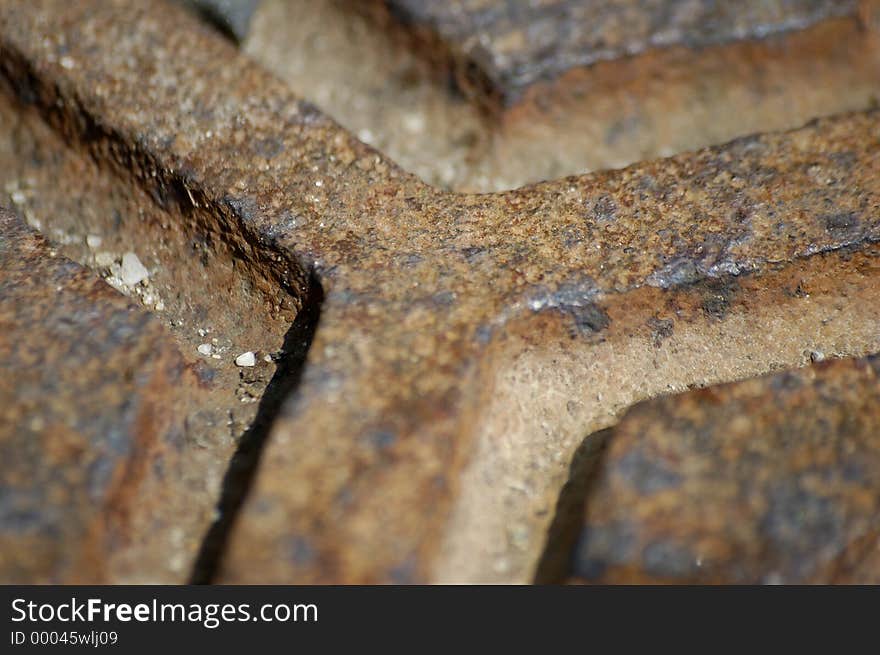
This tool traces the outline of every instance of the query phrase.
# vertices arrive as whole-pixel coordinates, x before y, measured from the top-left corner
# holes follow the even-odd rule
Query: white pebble
[[[96,265],[104,268],[108,268],[112,266],[115,262],[115,258],[112,253],[106,252],[98,252],[95,256],[95,261]]]
[[[203,355],[207,356],[212,353],[212,345],[207,343],[203,343],[197,347],[198,352]]]
[[[235,360],[236,365],[242,367],[253,367],[256,363],[256,359],[254,353],[249,351],[238,356]]]
[[[86,238],[86,242],[88,247],[93,250],[97,250],[102,244],[102,237],[98,235],[88,235]]]
[[[121,275],[121,279],[124,284],[128,286],[133,286],[149,277],[149,271],[143,265],[135,253],[131,252],[127,252],[122,256]]]

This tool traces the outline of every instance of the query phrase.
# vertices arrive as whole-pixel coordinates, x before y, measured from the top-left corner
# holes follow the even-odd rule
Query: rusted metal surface
[[[144,498],[145,478],[161,475],[185,434],[177,397],[192,393],[182,357],[159,322],[82,267],[56,254],[46,242],[10,213],[0,210],[0,485],[0,579],[6,583],[96,582],[111,579],[118,550],[138,535],[138,515],[158,499]]]
[[[444,48],[462,71],[459,77],[466,85],[477,85],[506,104],[516,101],[525,88],[540,80],[552,79],[571,69],[639,53],[649,48],[679,45],[698,47],[744,38],[760,38],[788,30],[802,28],[830,17],[854,14],[858,8],[858,0],[752,0],[734,3],[720,3],[713,0],[556,0],[528,3],[505,0],[456,0],[449,2],[433,2],[422,0],[385,0],[383,4],[398,21],[417,33],[427,34]]]
[[[41,0],[27,4],[0,2],[0,64],[8,84],[26,111],[37,111],[72,144],[184,215],[197,208],[301,303],[315,302],[309,280],[323,288],[318,327],[296,393],[288,397],[274,423],[255,482],[238,520],[218,579],[230,582],[399,582],[527,578],[548,525],[558,477],[583,434],[606,425],[629,402],[673,388],[763,372],[771,362],[755,350],[773,351],[776,365],[798,365],[814,340],[844,356],[878,348],[874,243],[880,237],[878,161],[880,154],[880,113],[868,112],[824,120],[792,133],[746,138],[724,146],[616,171],[567,179],[494,195],[452,194],[427,186],[351,136],[277,80],[184,14],[127,1],[66,3]],[[600,410],[582,409],[584,391],[563,377],[592,362],[609,362],[603,371],[627,391]],[[492,400],[503,395],[506,373],[518,390],[517,358],[547,356],[534,385],[497,411]],[[541,412],[561,406],[569,415],[549,439]],[[524,493],[514,487],[534,470],[548,474]],[[523,419],[507,426],[503,418],[522,409]],[[798,292],[800,275],[811,280],[811,292]],[[544,406],[529,405],[529,396],[552,397]],[[525,532],[505,533],[515,523]]]
[[[589,582],[766,583],[880,583],[877,555],[880,541],[880,359],[873,357],[820,364],[804,369],[646,402],[631,410],[613,431],[595,488],[588,497],[584,527],[574,557],[574,573]]]
[[[748,134],[796,128],[817,117],[871,108],[880,96],[880,35],[857,16],[843,16],[769,38],[753,38],[697,48],[680,45],[575,68],[554,80],[532,84],[515,106],[490,114],[449,88],[445,74],[438,80],[437,70],[423,58],[426,48],[384,22],[377,23],[361,11],[374,3],[340,3],[333,0],[264,0],[242,48],[354,134],[430,184],[462,191],[497,191],[572,174],[621,167],[637,162],[726,142]],[[433,3],[438,12],[446,3]]]

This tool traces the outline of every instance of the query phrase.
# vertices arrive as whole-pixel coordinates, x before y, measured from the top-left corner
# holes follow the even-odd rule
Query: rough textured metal
[[[855,355],[878,346],[875,241],[880,237],[879,114],[871,112],[824,120],[792,133],[756,137],[619,171],[567,179],[494,195],[450,194],[425,185],[352,137],[270,75],[182,14],[156,11],[132,1],[66,3],[40,0],[27,4],[0,2],[0,57],[4,77],[27,111],[38,111],[73,144],[112,170],[122,170],[164,204],[214,217],[213,229],[233,240],[306,304],[317,301],[309,285],[323,287],[320,318],[297,392],[287,399],[272,429],[256,481],[237,523],[220,578],[226,581],[373,582],[528,578],[566,462],[585,432],[606,426],[623,406],[648,395],[801,363],[807,346]],[[615,401],[596,404],[570,380],[591,374],[603,393],[620,392]],[[558,412],[559,426],[547,427],[546,413]]]
[[[357,11],[375,3],[341,3],[334,0],[265,0],[256,14],[244,50],[360,138],[429,183],[462,191],[498,191],[566,175],[620,167],[637,162],[726,142],[748,134],[796,128],[817,117],[871,108],[880,96],[880,33],[865,28],[869,21],[852,15],[836,18],[770,38],[745,39],[701,48],[669,47],[573,69],[554,81],[532,84],[515,107],[490,115],[437,79],[422,43],[413,44],[410,33]]]
[[[858,0],[749,0],[730,4],[713,0],[555,0],[525,3],[514,0],[456,0],[449,2],[433,2],[422,0],[385,0],[385,4],[393,15],[410,28],[430,34],[445,47],[473,81],[482,81],[491,93],[509,104],[527,87],[538,80],[556,77],[569,69],[638,53],[652,47],[673,45],[702,46],[736,39],[760,37],[795,28],[802,28],[829,17],[856,13]]]
[[[877,554],[880,546],[880,357],[864,359],[845,360],[646,402],[631,409],[614,431],[593,492],[587,498],[586,520],[574,558],[574,573],[589,582],[764,583],[880,583]]]
[[[182,358],[160,323],[82,267],[56,254],[45,241],[7,211],[0,211],[0,579],[5,583],[97,582],[107,580],[121,545],[139,537],[136,515],[158,498],[144,499],[145,480],[169,464],[162,450],[175,448],[184,431],[176,397],[191,393]]]

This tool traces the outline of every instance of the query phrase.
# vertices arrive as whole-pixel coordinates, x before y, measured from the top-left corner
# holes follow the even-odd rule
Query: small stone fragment
[[[91,235],[91,234],[86,237],[86,243],[89,248],[93,250],[97,250],[102,244],[102,240],[101,236],[97,235]]]
[[[149,277],[149,271],[143,265],[135,253],[128,252],[123,255],[120,274],[122,282],[127,286],[133,286]]]
[[[207,343],[198,345],[197,349],[199,353],[205,356],[211,355],[212,351],[212,345]]]
[[[240,367],[253,367],[256,363],[256,359],[254,353],[250,351],[248,351],[238,356],[235,360],[236,365]]]
[[[96,265],[103,268],[107,268],[111,267],[114,263],[115,259],[112,253],[106,252],[98,252],[95,256],[95,261]]]

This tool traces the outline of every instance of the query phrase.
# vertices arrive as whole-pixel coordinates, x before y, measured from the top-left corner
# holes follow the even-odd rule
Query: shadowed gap
[[[195,562],[190,580],[191,584],[211,584],[218,570],[236,519],[252,485],[257,471],[264,446],[275,419],[284,402],[296,389],[300,381],[308,352],[319,321],[323,292],[319,282],[313,277],[295,321],[285,337],[276,371],[266,388],[260,401],[255,419],[242,436],[238,447],[230,462],[221,487],[221,496],[217,506],[219,517],[212,525],[206,534]]]
[[[585,438],[574,453],[569,470],[569,478],[561,490],[557,503],[554,518],[549,529],[545,546],[538,563],[534,578],[534,584],[561,584],[570,572],[572,555],[579,532],[583,524],[583,517],[587,499],[598,477],[614,428],[608,428],[594,433]]]

